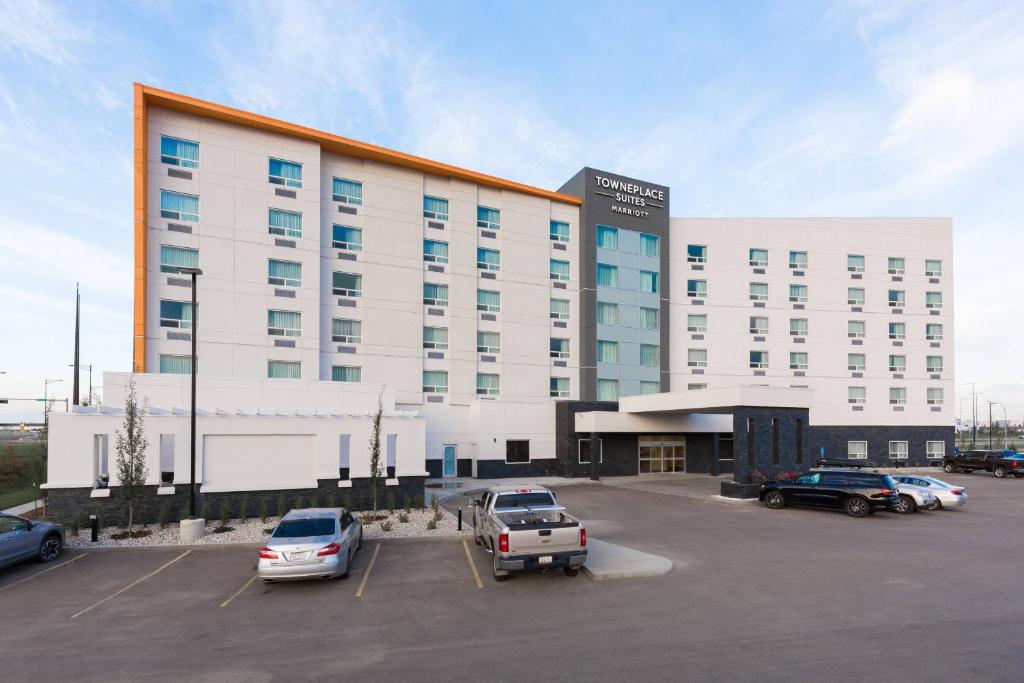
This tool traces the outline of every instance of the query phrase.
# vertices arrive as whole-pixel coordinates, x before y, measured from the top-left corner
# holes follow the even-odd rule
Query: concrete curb
[[[717,502],[723,502],[729,504],[750,504],[759,502],[758,498],[745,498],[743,499],[726,497],[718,494],[713,494],[709,496],[712,501]]]
[[[670,559],[591,538],[588,541],[588,557],[583,567],[594,581],[628,578],[645,578],[666,575],[675,567]]]

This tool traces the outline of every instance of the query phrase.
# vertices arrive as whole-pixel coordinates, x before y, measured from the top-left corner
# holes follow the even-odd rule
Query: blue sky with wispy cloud
[[[40,396],[44,378],[64,378],[52,388],[61,397],[70,394],[74,282],[83,286],[83,359],[99,371],[131,368],[132,84],[134,80],[544,187],[556,188],[584,163],[672,186],[672,215],[840,215],[953,216],[956,236],[956,377],[1006,405],[1018,422],[1024,415],[1024,379],[1018,357],[1024,341],[1021,217],[1024,177],[1024,3],[883,1],[682,3],[520,2],[498,3],[133,2],[67,3],[0,0],[0,346],[0,395]],[[38,407],[0,407],[0,421],[38,416]]]

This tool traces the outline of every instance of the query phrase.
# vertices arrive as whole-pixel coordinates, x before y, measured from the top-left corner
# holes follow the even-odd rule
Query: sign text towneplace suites
[[[615,202],[610,209],[614,212],[644,218],[649,217],[650,213],[644,207],[664,208],[664,190],[650,187],[626,181],[608,178],[598,175],[593,178],[598,188],[597,194],[611,198]]]

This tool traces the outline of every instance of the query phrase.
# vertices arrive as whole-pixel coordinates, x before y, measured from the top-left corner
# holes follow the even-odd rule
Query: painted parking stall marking
[[[189,549],[161,566],[155,570],[134,581],[121,589],[84,609],[72,615],[71,618],[74,619],[90,611],[127,591],[137,585],[150,578],[183,558],[191,553],[193,549]]]
[[[39,571],[29,576],[16,581],[2,587],[0,587],[0,592],[6,590],[15,586],[33,579],[37,577],[81,559],[87,555],[81,554],[71,559]]]
[[[483,589],[483,585],[478,571],[473,560],[469,547],[465,539],[463,539],[462,543],[465,553],[468,562],[478,589]]]
[[[373,555],[365,572],[358,588],[356,595],[357,598],[361,598],[371,572],[373,568],[381,547],[382,543],[377,543],[375,546]]]
[[[220,604],[219,607],[223,608],[229,605],[233,600],[244,592],[259,576],[255,574],[247,580],[238,590]]]

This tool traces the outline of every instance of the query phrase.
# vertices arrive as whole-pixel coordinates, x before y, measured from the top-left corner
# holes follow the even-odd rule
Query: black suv
[[[759,497],[769,508],[775,509],[790,505],[798,505],[839,509],[854,517],[863,517],[877,510],[899,509],[900,503],[896,483],[888,474],[851,469],[828,468],[824,469],[813,469],[807,473],[793,479],[770,481],[762,485]]]

